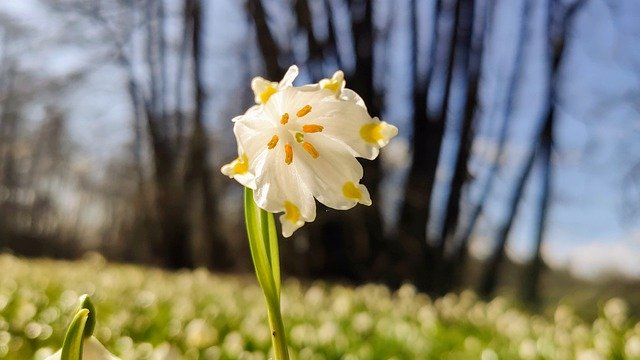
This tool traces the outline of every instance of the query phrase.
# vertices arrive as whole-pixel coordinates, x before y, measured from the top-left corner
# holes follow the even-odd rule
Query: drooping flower
[[[239,158],[221,168],[223,173],[254,190],[254,200],[260,208],[273,213],[284,212],[280,217],[283,235],[288,237],[305,223],[315,220],[315,199],[333,209],[346,210],[358,204],[371,205],[368,189],[360,183],[364,172],[356,157],[375,160],[381,147],[385,146],[397,133],[397,127],[370,116],[361,97],[351,90],[345,88],[344,74],[339,70],[331,78],[322,80],[316,84],[295,87],[291,85],[299,70],[293,65],[280,83],[270,82],[261,78],[254,79],[252,85],[258,105],[252,107],[244,114],[233,119]]]

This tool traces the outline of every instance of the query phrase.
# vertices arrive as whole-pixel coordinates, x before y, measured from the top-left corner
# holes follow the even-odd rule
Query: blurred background
[[[344,212],[321,208],[317,220],[281,242],[284,273],[304,279],[330,279],[352,283],[379,282],[395,287],[407,281],[433,296],[469,286],[488,298],[501,288],[535,304],[542,298],[565,295],[576,286],[615,286],[622,295],[640,291],[640,24],[640,2],[633,0],[375,0],[109,0],[1,0],[0,5],[0,250],[22,256],[76,258],[88,251],[100,251],[108,260],[146,264],[174,269],[204,267],[217,271],[248,272],[251,266],[242,213],[241,186],[219,173],[221,165],[237,157],[231,119],[253,105],[250,80],[259,75],[277,82],[292,63],[302,70],[296,84],[315,82],[341,68],[346,74],[347,86],[361,94],[372,114],[397,126],[401,131],[375,162],[364,161],[365,180],[375,204]]]

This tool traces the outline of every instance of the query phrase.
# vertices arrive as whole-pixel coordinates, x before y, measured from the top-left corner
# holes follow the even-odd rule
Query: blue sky
[[[623,178],[640,158],[640,28],[637,16],[640,12],[640,2],[633,0],[590,0],[569,29],[571,35],[561,73],[555,150],[553,156],[553,191],[546,245],[544,249],[545,260],[556,266],[564,266],[583,276],[593,276],[597,270],[615,269],[640,278],[640,220],[623,218],[621,211]],[[124,145],[131,140],[131,112],[126,95],[124,74],[107,55],[100,44],[65,42],[68,25],[60,18],[45,11],[38,0],[2,0],[0,4],[0,13],[32,30],[16,50],[22,69],[42,73],[44,77],[61,77],[92,62],[98,65],[81,83],[30,108],[33,122],[40,118],[46,101],[54,101],[70,111],[71,137],[81,150],[74,160],[78,166],[93,166],[111,157],[124,154]],[[254,35],[240,1],[225,0],[208,3],[206,28],[211,40],[205,44],[208,125],[214,138],[225,146],[225,151],[214,154],[215,162],[227,160],[234,152],[229,118],[242,112],[250,99],[247,91],[251,77],[260,74],[260,62]],[[541,29],[535,26],[543,20],[545,1],[533,1],[527,46],[523,49],[525,62],[514,98],[513,112],[509,115],[510,137],[501,171],[493,188],[491,201],[481,221],[480,232],[473,247],[479,255],[487,251],[491,237],[491,225],[503,218],[514,171],[520,166],[534,130],[545,87],[542,74],[546,65],[538,60],[544,48]],[[505,85],[513,68],[514,49],[518,41],[519,18],[524,4],[522,0],[499,0],[494,34],[490,39],[482,86],[484,91],[481,134],[474,148],[479,171],[496,146],[495,138],[499,120],[504,117]],[[385,59],[385,76],[379,80],[388,85],[386,120],[396,124],[405,138],[410,135],[409,70],[407,52],[409,42],[406,30],[408,1],[378,0],[378,26],[389,27],[395,55]],[[533,241],[531,224],[539,179],[535,170],[510,241],[509,253],[515,259],[524,260],[530,252]],[[394,204],[400,192],[397,180],[404,169],[401,159],[406,159],[406,141],[399,140],[382,155],[394,178],[384,187],[388,204]],[[442,156],[444,160],[452,158],[451,144],[457,135],[454,123],[449,129]],[[450,171],[444,165],[437,176],[445,181]],[[80,24],[74,30],[91,32],[90,24]]]

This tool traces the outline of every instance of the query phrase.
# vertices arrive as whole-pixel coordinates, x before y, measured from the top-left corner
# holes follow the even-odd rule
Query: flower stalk
[[[266,300],[269,323],[274,353],[276,360],[288,360],[289,357],[285,331],[280,308],[280,292],[281,284],[278,239],[273,214],[257,207],[253,198],[253,190],[245,187],[244,194],[245,220],[251,253],[257,278]]]

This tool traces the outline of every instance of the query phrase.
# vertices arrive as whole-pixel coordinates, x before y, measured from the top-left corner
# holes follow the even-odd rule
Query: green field
[[[134,266],[109,264],[96,255],[77,262],[21,259],[8,255],[0,255],[0,359],[42,359],[59,347],[79,295],[89,292],[96,307],[98,321],[95,334],[111,352],[125,359],[268,359],[270,341],[261,291],[252,277],[211,274],[204,270],[174,273]],[[618,299],[608,300],[599,310],[600,316],[592,322],[583,321],[567,306],[558,306],[551,316],[531,315],[500,296],[489,303],[480,301],[470,292],[449,295],[434,301],[405,285],[395,293],[380,285],[353,287],[318,282],[307,284],[288,279],[283,286],[283,309],[292,359],[640,359],[640,324],[629,320],[627,303]]]

